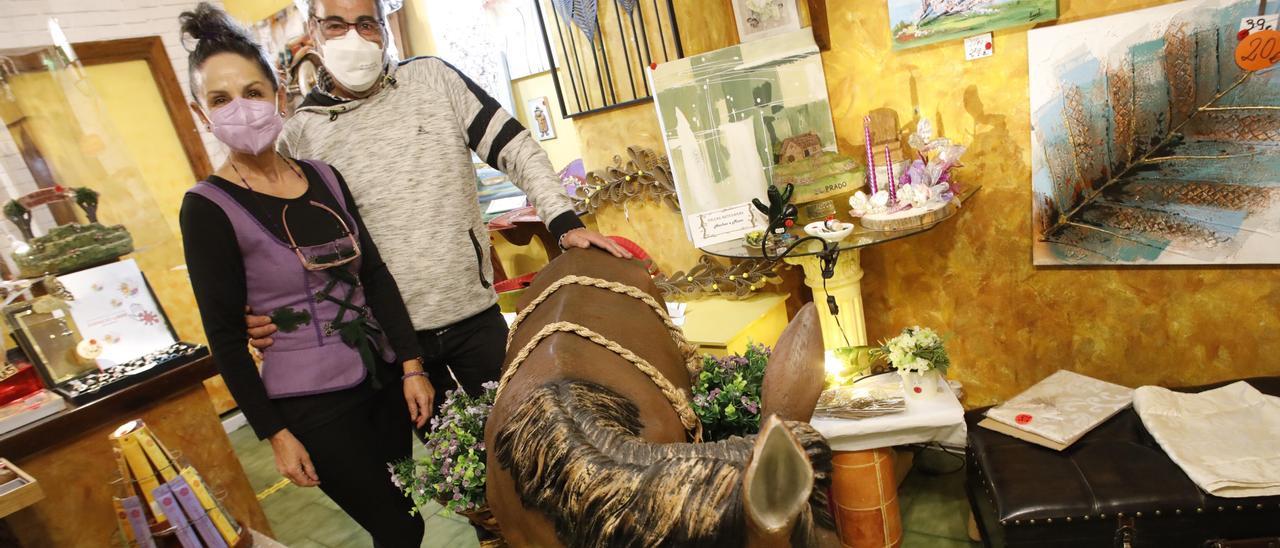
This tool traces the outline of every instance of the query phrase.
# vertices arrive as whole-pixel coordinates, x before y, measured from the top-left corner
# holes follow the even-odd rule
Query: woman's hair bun
[[[200,2],[194,10],[181,13],[179,19],[182,33],[195,40],[241,39],[251,41],[246,32],[224,11],[208,2]]]
[[[193,10],[182,12],[179,16],[180,29],[184,47],[189,51],[188,66],[191,77],[193,99],[197,97],[194,75],[209,57],[221,53],[233,53],[256,62],[274,88],[278,86],[276,71],[267,59],[263,50],[245,28],[233,18],[220,8],[203,0]]]

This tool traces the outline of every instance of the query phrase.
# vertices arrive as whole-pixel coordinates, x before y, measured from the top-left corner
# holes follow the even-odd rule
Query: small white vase
[[[935,369],[931,369],[924,372],[901,372],[904,391],[907,397],[911,399],[922,400],[934,397],[939,391],[939,383],[940,377],[939,372]]]

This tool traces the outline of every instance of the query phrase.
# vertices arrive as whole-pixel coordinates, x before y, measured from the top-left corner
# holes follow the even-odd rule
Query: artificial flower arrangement
[[[944,376],[950,364],[950,359],[946,352],[944,339],[930,328],[916,326],[904,329],[902,333],[881,345],[874,353],[885,358],[902,375],[905,388],[910,395],[926,397],[938,392],[938,376]]]
[[[704,441],[712,442],[726,439],[733,436],[744,436],[758,433],[760,425],[761,390],[766,366],[771,355],[771,349],[761,344],[750,344],[743,355],[734,355],[722,358],[706,355],[703,359],[702,369],[692,386],[693,396],[693,408],[702,423]]]
[[[484,427],[495,399],[497,383],[489,382],[483,385],[484,391],[479,397],[472,397],[463,390],[457,389],[446,392],[442,412],[430,419],[431,428],[425,439],[426,456],[421,459],[408,459],[389,465],[393,483],[400,488],[420,507],[433,500],[447,509],[477,521],[476,513],[487,513],[486,490],[486,449],[484,443]]]
[[[902,333],[882,344],[876,353],[885,357],[898,372],[923,373],[934,370],[944,375],[950,364],[950,360],[946,352],[944,339],[932,329],[916,326],[904,329]]]
[[[879,214],[896,213],[913,209],[926,210],[939,207],[958,199],[953,189],[952,170],[961,166],[960,159],[967,147],[955,144],[946,138],[935,138],[932,123],[923,117],[918,124],[915,132],[909,136],[908,142],[918,156],[900,176],[895,176],[887,148],[886,153],[889,179],[882,189],[876,180],[875,156],[868,143],[867,156],[871,194],[859,190],[850,198],[851,214],[856,217]],[[867,139],[870,144],[869,129]]]

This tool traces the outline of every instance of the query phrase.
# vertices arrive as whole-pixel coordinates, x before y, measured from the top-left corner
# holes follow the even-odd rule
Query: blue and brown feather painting
[[[1184,2],[1029,32],[1031,96],[1034,261],[1038,265],[1250,264],[1280,261],[1280,69],[1245,73],[1233,61],[1241,18],[1258,14],[1258,1],[1192,0]]]

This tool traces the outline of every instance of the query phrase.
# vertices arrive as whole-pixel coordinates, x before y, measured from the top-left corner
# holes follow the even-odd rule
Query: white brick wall
[[[159,35],[162,40],[176,76],[183,90],[185,100],[188,96],[187,53],[180,45],[177,15],[196,6],[197,0],[0,0],[0,51],[48,46],[52,44],[48,23],[49,18],[55,18],[70,43]],[[29,192],[35,188],[34,180],[26,168],[8,131],[0,131],[0,191],[0,195]],[[196,120],[210,160],[215,167],[222,164],[227,150]],[[0,232],[0,254],[8,255],[8,240]],[[7,232],[17,234],[9,222],[0,220],[0,226]],[[221,4],[221,0],[212,0],[216,4]]]

